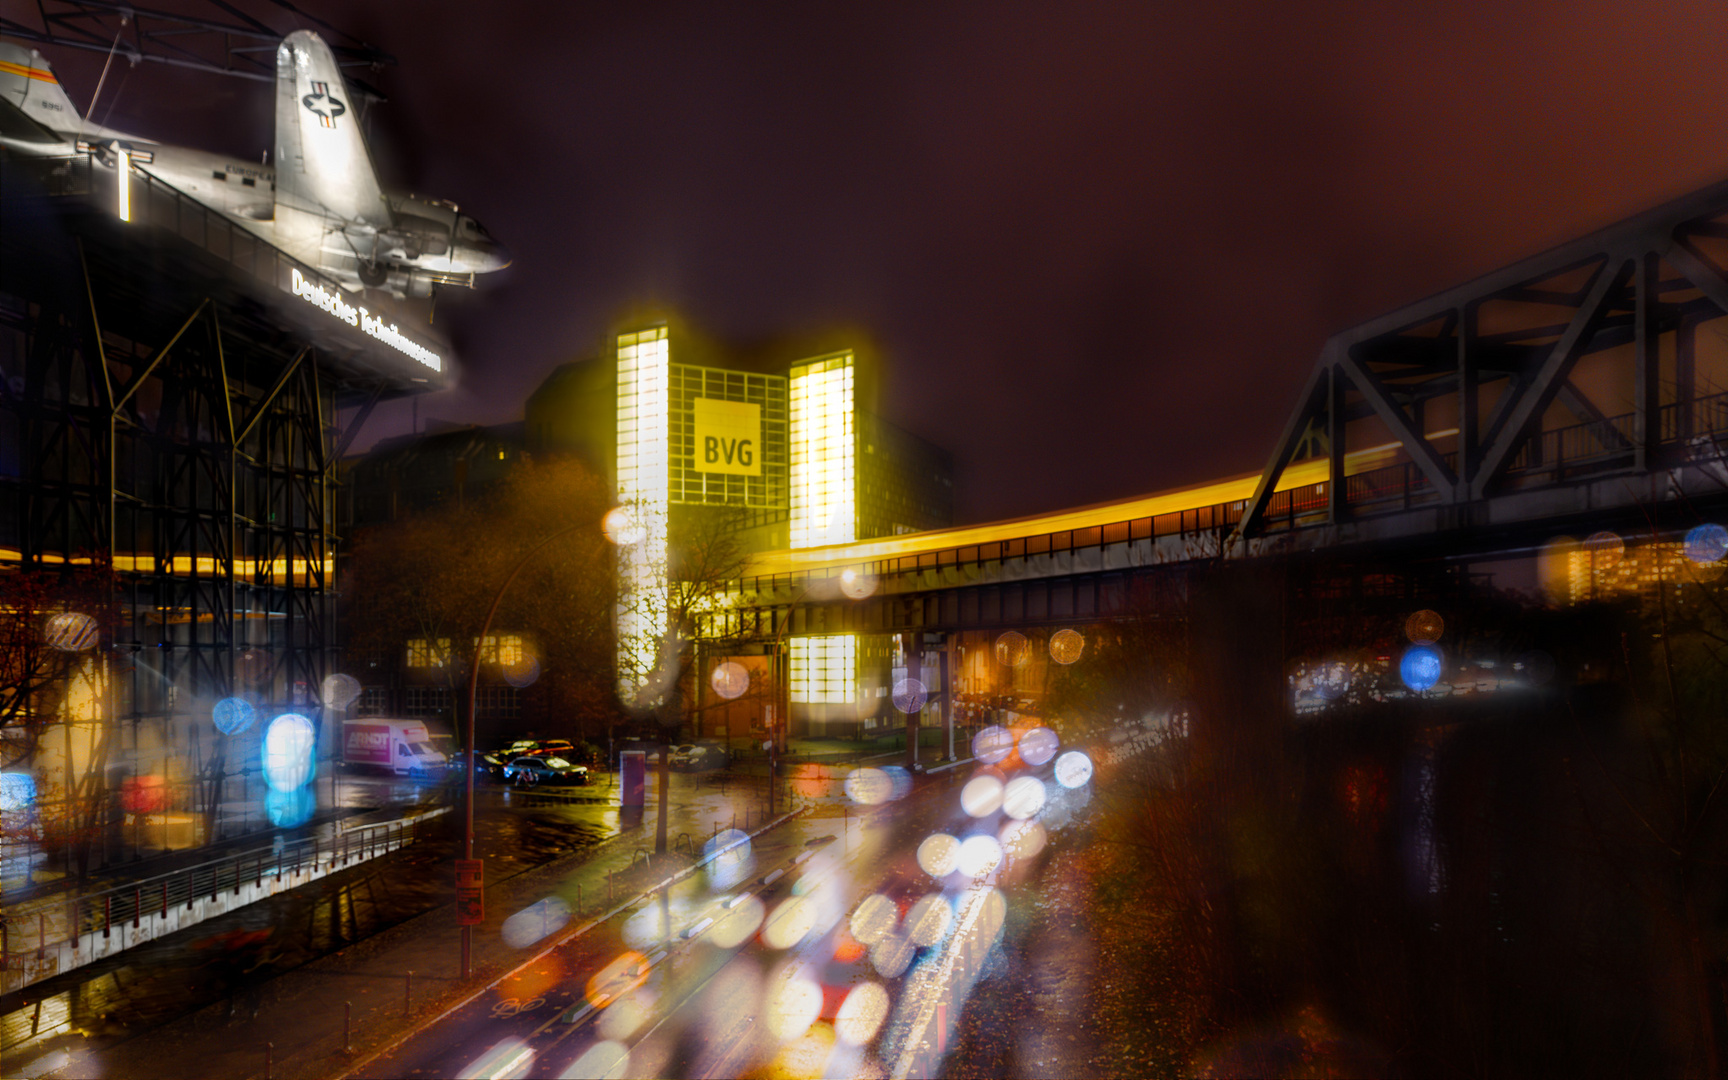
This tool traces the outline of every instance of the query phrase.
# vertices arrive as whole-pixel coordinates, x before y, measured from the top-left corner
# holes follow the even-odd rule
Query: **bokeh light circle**
[[[333,673],[324,679],[321,688],[322,701],[326,707],[335,710],[345,709],[360,696],[362,689],[361,684],[353,676],[343,673]]]
[[[517,689],[524,689],[534,684],[541,674],[540,664],[536,656],[525,651],[515,663],[502,665],[501,673],[506,683]]]
[[[1018,746],[1020,757],[1028,766],[1039,767],[1049,762],[1055,755],[1060,746],[1060,739],[1052,729],[1042,726],[1031,729],[1019,737]]]
[[[47,619],[44,637],[49,646],[59,651],[76,652],[85,650],[96,644],[99,636],[99,627],[96,619],[88,614],[77,612],[60,612]]]
[[[875,576],[848,567],[840,576],[840,588],[843,594],[852,599],[857,600],[866,598],[874,593],[877,587],[877,580]]]
[[[986,773],[972,778],[963,787],[960,796],[961,807],[969,815],[975,818],[981,818],[995,813],[1002,807],[1004,786],[999,777]]]
[[[1440,679],[1443,669],[1443,661],[1440,651],[1432,645],[1411,645],[1403,654],[1399,665],[1400,678],[1410,690],[1420,693],[1432,688]]]
[[[867,806],[879,805],[888,801],[893,797],[893,782],[884,771],[871,767],[860,767],[849,773],[843,783],[846,794],[857,804]]]
[[[1444,620],[1438,613],[1430,609],[1424,609],[1413,613],[1407,618],[1404,629],[1408,640],[1415,644],[1427,645],[1438,641],[1444,632]]]
[[[1002,801],[1003,812],[1012,819],[1025,820],[1036,816],[1043,808],[1048,798],[1048,792],[1042,780],[1032,776],[1021,776],[1009,781],[1004,790]]]
[[[735,700],[748,690],[750,681],[749,672],[744,666],[734,661],[725,661],[714,668],[709,679],[710,685],[716,694],[727,700]]]
[[[1581,547],[1588,555],[1593,569],[1603,570],[1611,568],[1619,564],[1623,557],[1625,548],[1624,540],[1615,532],[1603,530],[1591,534],[1582,541]]]
[[[709,887],[716,891],[725,891],[737,886],[754,871],[756,862],[748,834],[740,829],[724,829],[713,836],[703,846],[704,871]]]
[[[1728,555],[1728,530],[1719,524],[1707,523],[1691,529],[1685,537],[1684,550],[1686,557],[1695,563],[1703,564],[1716,563]]]
[[[730,909],[718,917],[705,936],[705,940],[718,948],[734,948],[744,944],[757,932],[763,921],[766,911],[764,904],[753,895],[746,895],[736,901]]]
[[[922,947],[930,947],[938,943],[946,933],[953,917],[952,906],[946,897],[939,892],[922,897],[907,914],[906,921],[908,935],[913,944]]]
[[[921,868],[933,877],[942,878],[954,870],[961,846],[959,841],[951,835],[944,833],[934,833],[921,842],[917,850],[917,860]]]
[[[840,1042],[853,1046],[862,1046],[870,1042],[888,1015],[890,1001],[888,993],[880,984],[866,981],[853,986],[844,999],[835,1017],[835,1033]]]
[[[895,708],[903,713],[910,714],[920,712],[924,707],[928,699],[927,689],[920,680],[908,677],[894,683],[892,698]]]
[[[624,1076],[629,1074],[629,1048],[617,1041],[603,1040],[592,1045],[579,1056],[562,1075],[567,1078],[597,1078],[613,1076]]]
[[[628,506],[619,506],[611,509],[604,516],[601,523],[603,533],[609,541],[618,546],[631,546],[641,542],[646,536],[646,529],[642,527],[633,511]]]
[[[848,927],[853,937],[860,943],[866,946],[874,945],[893,931],[898,922],[898,909],[892,900],[881,894],[872,894],[861,901],[850,917]]]
[[[13,812],[22,811],[33,803],[36,797],[36,789],[34,777],[27,773],[0,773],[0,812]]]
[[[504,942],[512,948],[521,949],[530,946],[567,925],[571,917],[570,907],[563,899],[554,896],[546,898],[508,917],[501,928],[501,936]]]
[[[304,785],[311,779],[317,731],[309,718],[293,713],[284,713],[274,718],[266,730],[261,753],[265,779],[270,788],[279,791],[292,791]]]
[[[761,930],[761,939],[764,945],[772,949],[787,949],[796,945],[806,937],[816,924],[819,913],[816,903],[809,896],[792,896],[782,901],[767,918]]]
[[[1039,822],[1030,820],[1023,821],[1011,820],[1004,827],[999,835],[1004,851],[1008,856],[1021,860],[1032,858],[1041,852],[1047,844],[1047,832]]]
[[[279,828],[292,828],[306,823],[312,816],[317,802],[310,784],[289,791],[267,790],[264,802],[266,815],[273,825]]]
[[[901,766],[884,766],[881,770],[890,780],[892,787],[890,799],[897,800],[902,799],[911,793],[913,784],[911,774],[908,770]]]
[[[1090,758],[1082,751],[1071,750],[1058,757],[1055,767],[1055,777],[1061,786],[1068,789],[1075,789],[1085,786],[1090,780],[1093,773],[1093,765]]]
[[[801,974],[789,974],[780,981],[767,1004],[766,1020],[768,1030],[776,1039],[789,1040],[802,1036],[819,1017],[823,998],[821,986],[814,980]]]
[[[216,728],[225,735],[233,735],[245,730],[253,724],[256,715],[253,706],[242,698],[234,697],[220,699],[212,708],[212,719]]]
[[[1070,628],[1063,628],[1052,635],[1048,644],[1050,656],[1058,664],[1071,665],[1080,659],[1084,649],[1084,637],[1078,632]]]
[[[1002,847],[995,837],[987,834],[978,834],[967,838],[961,845],[957,861],[957,868],[961,873],[974,878],[990,872],[1000,865],[1004,855]]]
[[[1026,637],[1019,632],[1010,630],[999,635],[994,644],[994,652],[997,662],[1005,666],[1018,667],[1028,660],[1028,643]]]
[[[916,949],[910,939],[898,931],[887,935],[871,947],[870,954],[872,964],[879,974],[887,978],[896,978],[903,974],[913,958]]]
[[[977,759],[988,764],[996,764],[1006,759],[1015,747],[1015,738],[1012,732],[1000,725],[990,725],[978,731],[973,740],[973,753]]]
[[[1312,676],[1312,685],[1320,697],[1326,700],[1336,700],[1344,696],[1348,691],[1353,679],[1353,674],[1349,664],[1343,661],[1328,661],[1318,666]]]

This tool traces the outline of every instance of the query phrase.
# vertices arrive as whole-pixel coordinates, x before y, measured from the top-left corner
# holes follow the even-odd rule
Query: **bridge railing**
[[[893,575],[1043,555],[1126,542],[1167,537],[1218,537],[1239,523],[1247,505],[1244,499],[1104,525],[858,563],[848,568],[879,576]],[[1627,414],[1541,432],[1523,442],[1508,467],[1508,475],[1529,477],[1549,473],[1558,479],[1605,468],[1620,468],[1633,451],[1634,414]],[[1414,462],[1404,461],[1350,475],[1345,480],[1344,503],[1355,516],[1397,512],[1449,497],[1449,493],[1437,492],[1425,473]],[[1660,441],[1670,446],[1728,432],[1728,391],[1660,408]],[[1278,532],[1321,522],[1328,508],[1327,483],[1322,482],[1274,492],[1262,519],[1265,531]],[[793,587],[811,577],[839,577],[843,568],[836,566],[816,571],[749,578],[739,583],[739,592],[760,594]],[[1441,455],[1449,469],[1457,470],[1456,451]]]

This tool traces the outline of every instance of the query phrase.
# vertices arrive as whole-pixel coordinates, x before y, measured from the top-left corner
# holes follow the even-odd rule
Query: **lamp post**
[[[472,656],[467,691],[464,804],[464,860],[474,860],[474,782],[476,755],[476,712],[477,686],[481,653],[487,634],[504,595],[530,558],[555,541],[590,524],[585,521],[581,521],[547,535],[519,558],[495,594],[478,634]],[[462,925],[461,946],[461,962],[463,979],[471,977],[471,924]]]

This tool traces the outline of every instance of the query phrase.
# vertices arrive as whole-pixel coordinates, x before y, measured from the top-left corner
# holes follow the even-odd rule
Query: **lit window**
[[[449,638],[438,638],[435,647],[430,639],[412,639],[407,642],[407,662],[409,667],[441,667],[449,664],[451,642]]]
[[[790,698],[794,703],[829,704],[849,703],[854,700],[857,662],[857,639],[855,635],[831,635],[816,637],[795,637],[790,640]]]
[[[513,666],[523,663],[524,645],[522,636],[514,634],[489,635],[484,638],[481,650],[481,659],[483,663]]]

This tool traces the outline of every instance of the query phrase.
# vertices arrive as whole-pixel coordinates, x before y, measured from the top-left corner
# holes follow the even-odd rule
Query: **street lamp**
[[[519,558],[493,597],[475,643],[468,681],[464,770],[466,774],[464,788],[464,862],[474,863],[474,782],[476,754],[476,701],[481,652],[495,615],[508,588],[531,558],[554,541],[589,525],[587,521],[580,521],[548,535]],[[465,912],[461,938],[461,962],[463,979],[471,977],[471,933],[473,924]],[[476,874],[476,886],[484,881]]]

